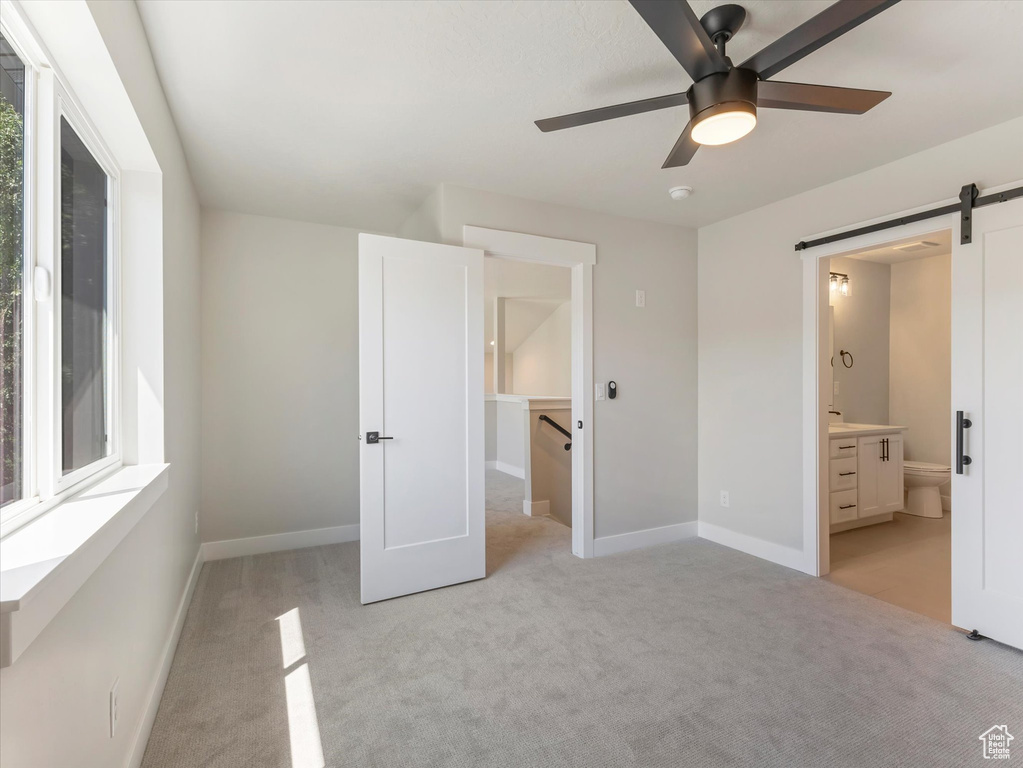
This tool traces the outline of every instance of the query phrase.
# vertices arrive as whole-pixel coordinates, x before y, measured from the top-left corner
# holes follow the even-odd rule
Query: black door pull
[[[382,440],[390,440],[394,438],[392,437],[381,436],[377,431],[366,432],[366,440],[367,444],[375,444]]]
[[[956,432],[956,474],[960,475],[964,474],[964,466],[969,466],[972,462],[971,456],[964,454],[964,430],[972,427],[972,421],[964,416],[964,411],[960,410],[956,412],[957,429]]]

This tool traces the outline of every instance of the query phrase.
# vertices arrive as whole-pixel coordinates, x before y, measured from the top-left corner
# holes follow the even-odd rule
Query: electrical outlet
[[[840,383],[837,379],[834,382],[834,395],[836,395],[840,394]]]
[[[109,694],[109,724],[110,736],[112,739],[115,735],[119,716],[119,678],[114,681]]]
[[[641,290],[636,290],[636,307],[642,308],[645,307],[645,291]]]
[[[720,505],[723,507],[729,507],[729,492],[722,490],[720,493]]]
[[[605,388],[604,383],[600,382],[595,384],[595,401],[605,401]]]

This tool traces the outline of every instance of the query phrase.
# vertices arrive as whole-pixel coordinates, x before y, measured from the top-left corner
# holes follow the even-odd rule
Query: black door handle
[[[382,440],[390,440],[394,438],[392,437],[381,436],[377,431],[366,432],[366,440],[367,444],[375,444]]]
[[[964,453],[964,430],[972,427],[972,421],[964,416],[964,411],[960,410],[956,412],[957,427],[956,436],[956,474],[960,475],[964,474],[964,466],[969,466],[972,462],[972,458]]]

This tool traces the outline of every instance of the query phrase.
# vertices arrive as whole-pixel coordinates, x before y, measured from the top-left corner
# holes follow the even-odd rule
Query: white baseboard
[[[537,501],[523,500],[523,513],[528,516],[549,516],[550,512],[550,504],[549,500]]]
[[[698,536],[698,525],[696,521],[683,523],[647,529],[616,535],[596,538],[593,542],[593,548],[594,556],[603,556],[651,546],[673,542]]]
[[[805,557],[803,551],[753,537],[702,521],[699,521],[698,533],[700,537],[739,551],[797,570],[805,572]]]
[[[128,768],[140,768],[148,741],[157,713],[187,612],[203,563],[203,550],[200,546],[193,564],[192,569],[179,602],[170,633],[163,648],[160,666],[148,692],[144,709],[136,727],[127,764]]]
[[[208,561],[323,545],[355,541],[359,540],[359,525],[353,524],[326,528],[203,543],[202,548],[204,559]]]
[[[525,479],[525,472],[523,468],[516,467],[506,462],[498,461],[487,462],[486,463],[487,468],[494,469],[521,479]]]

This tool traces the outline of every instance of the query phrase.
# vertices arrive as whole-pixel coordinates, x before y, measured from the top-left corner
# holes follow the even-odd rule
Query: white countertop
[[[884,425],[862,424],[835,422],[828,425],[829,438],[857,436],[867,436],[907,431],[909,427],[894,425]]]

